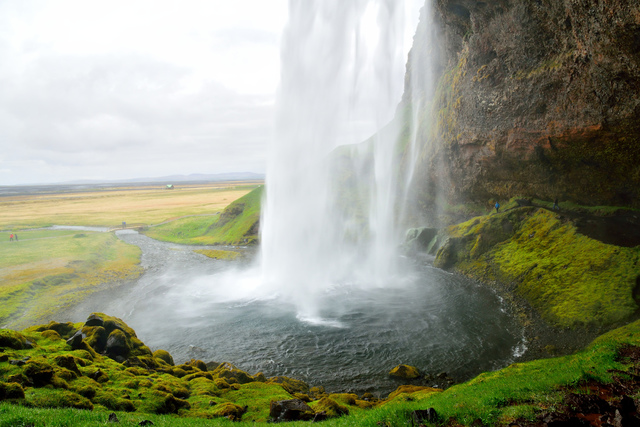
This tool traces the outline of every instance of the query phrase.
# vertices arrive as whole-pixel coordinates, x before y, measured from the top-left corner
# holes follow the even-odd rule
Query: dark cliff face
[[[435,179],[446,183],[445,192],[449,200],[485,202],[519,196],[567,200],[590,205],[601,204],[640,207],[640,41],[640,1],[630,0],[436,0],[434,15],[441,31],[440,51],[433,66],[441,74],[434,107],[436,122],[434,129],[423,137],[435,142],[422,163],[419,175],[425,195]],[[421,33],[427,32],[422,21],[409,62],[409,70],[424,67],[426,53],[420,49]]]

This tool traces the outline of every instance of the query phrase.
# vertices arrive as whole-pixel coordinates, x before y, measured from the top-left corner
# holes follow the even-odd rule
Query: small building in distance
[[[169,190],[173,190],[174,189],[174,185],[172,184],[167,184],[165,188],[165,189]]]

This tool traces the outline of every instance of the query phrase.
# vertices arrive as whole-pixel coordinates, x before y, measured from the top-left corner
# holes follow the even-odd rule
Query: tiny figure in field
[[[494,208],[495,206],[496,212],[497,213],[499,212],[500,204],[498,202],[496,202]]]
[[[12,234],[10,234],[10,241],[13,241],[14,235]]]
[[[559,210],[558,202],[558,198],[555,198],[553,208],[553,210]]]
[[[18,237],[17,234],[14,234],[15,241],[18,241]]]

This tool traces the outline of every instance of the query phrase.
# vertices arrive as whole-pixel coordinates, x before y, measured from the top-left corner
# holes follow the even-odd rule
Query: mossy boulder
[[[180,410],[185,409],[190,409],[191,407],[188,401],[178,398],[170,394],[164,396],[160,403],[156,408],[155,412],[159,414],[177,414]]]
[[[42,387],[46,385],[51,383],[55,373],[54,368],[46,362],[39,360],[29,360],[24,367],[23,373],[35,387]]]
[[[119,357],[124,361],[130,355],[131,351],[131,347],[126,335],[122,330],[118,329],[114,329],[109,335],[107,339],[105,351],[112,358],[118,360]]]
[[[159,349],[154,352],[153,353],[153,357],[159,359],[172,366],[174,366],[175,365],[174,360],[170,353],[165,350]]]
[[[404,379],[418,379],[421,375],[420,371],[415,367],[409,365],[401,364],[392,369],[389,373],[390,376],[396,377]]]
[[[327,418],[334,418],[339,417],[345,415],[349,415],[349,410],[347,407],[340,404],[334,400],[328,397],[323,397],[313,408],[318,412],[324,412]]]
[[[275,377],[270,377],[267,382],[273,384],[280,384],[286,391],[292,395],[296,393],[309,394],[310,390],[309,385],[304,382],[300,380],[295,379],[283,376],[277,376]]]
[[[0,329],[0,348],[8,348],[16,350],[21,350],[25,348],[27,341],[25,337],[20,333],[12,330],[4,329]]]
[[[431,392],[438,393],[443,391],[440,389],[430,387],[414,385],[403,385],[398,387],[395,391],[389,394],[388,399],[391,400],[403,394],[410,394],[418,392]]]
[[[239,369],[233,365],[227,362],[219,365],[216,369],[211,372],[213,378],[223,379],[230,383],[234,383],[245,384],[255,381],[253,377],[244,371]]]
[[[219,404],[215,406],[212,413],[214,417],[224,417],[228,418],[233,421],[239,421],[248,408],[229,402],[225,402]]]
[[[71,391],[65,390],[57,390],[41,389],[36,393],[28,393],[26,396],[26,402],[28,406],[43,408],[71,408],[89,410],[93,410],[94,406],[90,400]]]
[[[4,383],[6,382],[0,382],[0,400],[15,399],[24,399],[25,395],[23,387],[20,384],[13,382]]]
[[[290,400],[272,401],[270,404],[270,414],[271,420],[276,422],[289,421],[306,421],[314,419],[315,414],[314,410],[302,400],[298,399],[288,399]]]
[[[75,333],[77,329],[72,322],[60,323],[52,321],[45,325],[34,326],[26,329],[26,331],[31,332],[41,332],[50,331],[55,332],[62,338],[67,339]]]

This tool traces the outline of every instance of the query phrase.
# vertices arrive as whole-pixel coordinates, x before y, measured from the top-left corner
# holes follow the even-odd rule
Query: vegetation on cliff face
[[[226,207],[218,216],[197,217],[186,217],[144,230],[144,234],[158,240],[177,243],[201,245],[240,245],[257,243],[259,235],[260,205],[264,187],[260,186],[244,196],[236,200]]]
[[[551,200],[557,197],[584,205],[608,205],[640,207],[640,101],[636,95],[640,90],[640,45],[637,34],[640,23],[640,4],[634,1],[510,0],[491,2],[472,0],[441,0],[434,3],[434,14],[441,31],[441,51],[434,53],[431,46],[422,41],[431,30],[426,19],[421,21],[409,61],[404,103],[410,102],[408,95],[418,90],[412,72],[429,72],[427,66],[439,72],[440,79],[434,107],[426,103],[417,107],[436,110],[436,133],[419,133],[421,142],[431,157],[418,162],[418,197],[427,198],[436,184],[441,183],[450,202],[485,202],[492,198],[507,199],[515,195]]]
[[[501,213],[477,217],[447,229],[448,239],[438,252],[435,265],[444,268],[452,269],[486,282],[497,281],[509,287],[512,292],[528,301],[549,324],[564,327],[612,325],[626,320],[638,309],[637,298],[638,277],[640,277],[640,247],[631,248],[615,246],[597,241],[579,233],[569,218],[553,211],[535,207],[520,207]]]

